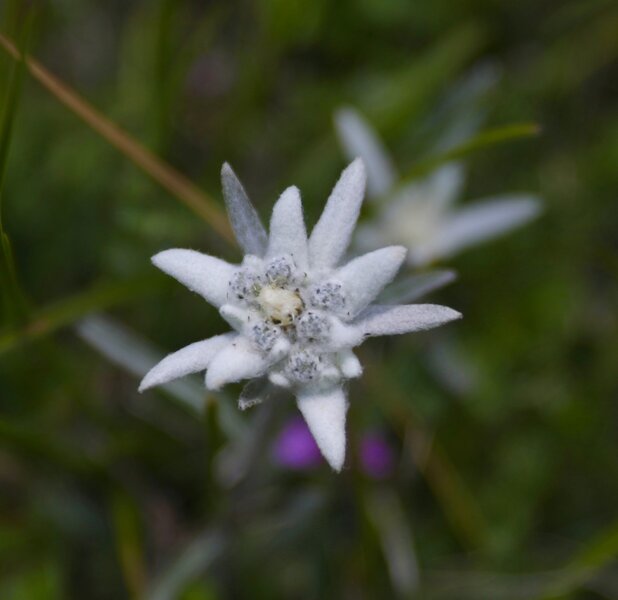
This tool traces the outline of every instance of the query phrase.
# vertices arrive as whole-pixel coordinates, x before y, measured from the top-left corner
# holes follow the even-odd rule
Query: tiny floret
[[[269,262],[266,268],[265,274],[268,281],[274,284],[285,284],[290,281],[295,270],[295,266],[291,259],[287,257],[277,257]]]
[[[229,283],[230,294],[238,300],[244,300],[248,302],[259,294],[263,285],[258,276],[246,269],[242,269],[234,273]]]
[[[318,376],[320,359],[318,355],[307,350],[302,350],[291,355],[286,366],[286,370],[288,375],[297,382],[301,384],[311,382]]]
[[[276,342],[280,337],[281,333],[279,329],[262,321],[260,321],[253,325],[251,332],[256,347],[263,352],[269,352],[274,346]]]
[[[328,281],[317,285],[311,289],[310,302],[313,307],[322,309],[327,311],[340,312],[345,308],[346,302],[343,287],[340,283]]]
[[[307,310],[298,320],[296,329],[299,340],[307,343],[312,342],[319,343],[327,340],[330,332],[330,325],[326,316],[313,310]]]
[[[274,385],[289,389],[296,397],[298,406],[323,455],[335,470],[341,470],[345,457],[345,425],[348,403],[344,389],[345,380],[361,376],[362,368],[352,349],[370,336],[398,334],[435,327],[460,317],[459,313],[445,307],[431,305],[379,306],[371,303],[392,279],[406,256],[397,248],[371,253],[343,266],[339,264],[348,246],[364,195],[365,173],[363,163],[357,159],[344,171],[311,235],[307,237],[298,188],[288,188],[275,204],[268,236],[242,186],[229,166],[225,165],[222,171],[223,190],[232,226],[246,254],[241,264],[233,265],[195,251],[174,249],[159,253],[153,259],[155,265],[212,303],[233,329],[231,333],[193,344],[170,355],[152,368],[140,385],[140,391],[163,384],[188,374],[206,370],[206,388],[217,389],[228,383],[248,379],[251,390],[241,395],[241,408],[260,403],[263,398],[254,392]]]

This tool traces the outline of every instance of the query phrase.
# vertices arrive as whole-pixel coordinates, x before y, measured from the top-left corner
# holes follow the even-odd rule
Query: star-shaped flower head
[[[409,183],[401,181],[390,157],[377,134],[366,120],[353,108],[344,108],[335,113],[335,125],[342,145],[346,154],[364,157],[368,165],[368,185],[370,197],[375,200],[388,199],[387,203],[374,222],[359,228],[357,239],[359,247],[374,247],[387,243],[402,243],[409,249],[408,261],[411,265],[420,267],[439,259],[448,258],[470,247],[497,237],[528,222],[539,214],[541,205],[537,198],[528,194],[507,194],[472,202],[459,209],[455,204],[463,190],[465,175],[463,166],[455,161],[447,163],[420,181]],[[457,122],[453,131],[448,132],[440,150],[444,151],[455,142],[461,142],[462,133],[468,133],[469,124]]]
[[[344,388],[345,380],[361,376],[362,368],[352,349],[369,337],[396,334],[428,329],[461,317],[459,313],[449,308],[435,305],[376,305],[372,303],[381,290],[394,278],[405,257],[405,247],[393,246],[371,252],[340,266],[354,229],[363,199],[366,177],[363,163],[358,158],[343,172],[310,236],[306,232],[300,195],[296,186],[285,190],[274,207],[268,236],[242,186],[228,164],[222,168],[222,184],[229,216],[238,241],[245,254],[242,264],[234,265],[193,250],[171,249],[155,255],[152,260],[155,265],[216,306],[234,331],[194,343],[166,357],[147,374],[140,386],[140,391],[195,372],[206,370],[205,383],[208,389],[217,390],[226,384],[246,379],[264,381],[290,389],[322,453],[333,468],[340,471],[345,457],[345,421],[348,404]],[[250,391],[241,395],[241,408],[260,401],[261,397]]]

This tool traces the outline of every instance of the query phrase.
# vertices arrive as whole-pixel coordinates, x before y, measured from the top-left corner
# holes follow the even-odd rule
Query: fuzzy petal
[[[343,284],[346,296],[346,303],[344,320],[351,320],[361,311],[369,305],[388,283],[392,281],[405,258],[407,250],[402,246],[391,246],[368,253],[353,260],[337,271],[334,277]]]
[[[143,379],[139,387],[140,392],[190,374],[205,370],[215,355],[227,345],[237,336],[233,333],[228,333],[194,343],[168,355],[150,370]]]
[[[313,230],[309,240],[309,252],[310,264],[312,268],[332,268],[338,263],[348,247],[360,210],[363,198],[366,179],[365,170],[362,160],[356,159],[345,169],[330,195],[322,215]]]
[[[298,393],[297,398],[297,404],[315,440],[323,455],[335,471],[341,471],[345,459],[346,441],[345,423],[348,404],[344,391],[341,387],[334,387],[327,390],[320,391],[312,390],[305,390]]]
[[[302,269],[307,268],[308,254],[307,235],[303,215],[303,211],[299,189],[293,186],[284,191],[274,207],[270,224],[270,235],[266,259],[291,254],[297,266]]]
[[[283,388],[290,388],[292,384],[288,378],[280,372],[276,371],[271,371],[268,375],[268,380],[274,385]]]
[[[418,304],[416,305],[375,305],[370,307],[360,315],[353,325],[361,331],[364,337],[401,334],[430,329],[462,317],[461,313],[444,306],[429,304]]]
[[[211,304],[218,307],[226,302],[229,282],[236,268],[223,260],[192,250],[184,249],[170,249],[159,253],[151,258],[154,265],[183,284],[191,290],[201,295]]]
[[[329,339],[325,346],[329,351],[338,351],[355,347],[362,343],[364,339],[363,330],[354,323],[348,324],[343,322],[335,317],[331,317],[330,322],[330,328]]]
[[[376,132],[362,115],[353,108],[342,108],[335,113],[334,119],[337,133],[344,150],[350,160],[358,156],[362,158],[367,169],[367,181],[368,195],[374,198],[384,196],[392,189],[396,179],[396,173],[390,157]]]
[[[249,199],[241,183],[228,163],[224,163],[221,173],[222,188],[228,214],[234,233],[245,254],[251,254],[257,256],[263,256],[267,246],[267,234],[255,209]]]
[[[338,354],[337,359],[339,368],[344,377],[348,379],[357,378],[361,376],[363,371],[361,363],[354,353],[350,350],[344,350]]]
[[[387,218],[399,220],[411,214],[423,219],[441,217],[449,208],[459,196],[464,180],[464,174],[463,167],[457,163],[448,163],[421,180],[402,185],[393,195],[385,214]]]
[[[536,198],[528,196],[506,196],[490,200],[474,203],[459,210],[446,219],[434,237],[421,248],[416,258],[423,261],[435,258],[452,256],[459,251],[473,245],[496,237],[526,223],[538,215],[540,211],[540,202]]]
[[[431,199],[432,204],[435,204],[438,210],[443,210],[452,205],[461,193],[464,182],[465,175],[464,168],[458,163],[448,163],[441,167],[434,173],[428,177],[425,183],[427,196]]]
[[[221,315],[228,323],[232,328],[239,332],[243,332],[246,328],[247,324],[251,321],[251,311],[232,304],[224,304],[219,311]]]
[[[245,338],[239,337],[219,352],[212,360],[206,373],[205,383],[208,390],[218,390],[225,384],[261,376],[269,365],[269,361],[260,353],[252,348]]]

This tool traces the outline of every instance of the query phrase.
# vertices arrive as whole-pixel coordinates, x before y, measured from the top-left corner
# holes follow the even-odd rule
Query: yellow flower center
[[[298,315],[300,315],[303,309],[303,302],[299,295],[294,291],[272,286],[263,286],[257,298],[259,304],[266,317],[274,324],[283,326],[290,325]]]

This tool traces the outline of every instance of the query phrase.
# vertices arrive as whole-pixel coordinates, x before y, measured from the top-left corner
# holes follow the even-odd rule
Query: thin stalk
[[[183,175],[151,152],[116,124],[106,117],[33,58],[26,56],[24,62],[31,75],[57,99],[161,186],[205,220],[217,234],[230,243],[234,243],[233,235],[224,212],[214,200]],[[16,60],[20,60],[22,55],[13,42],[7,37],[0,33],[0,46],[5,52]]]

